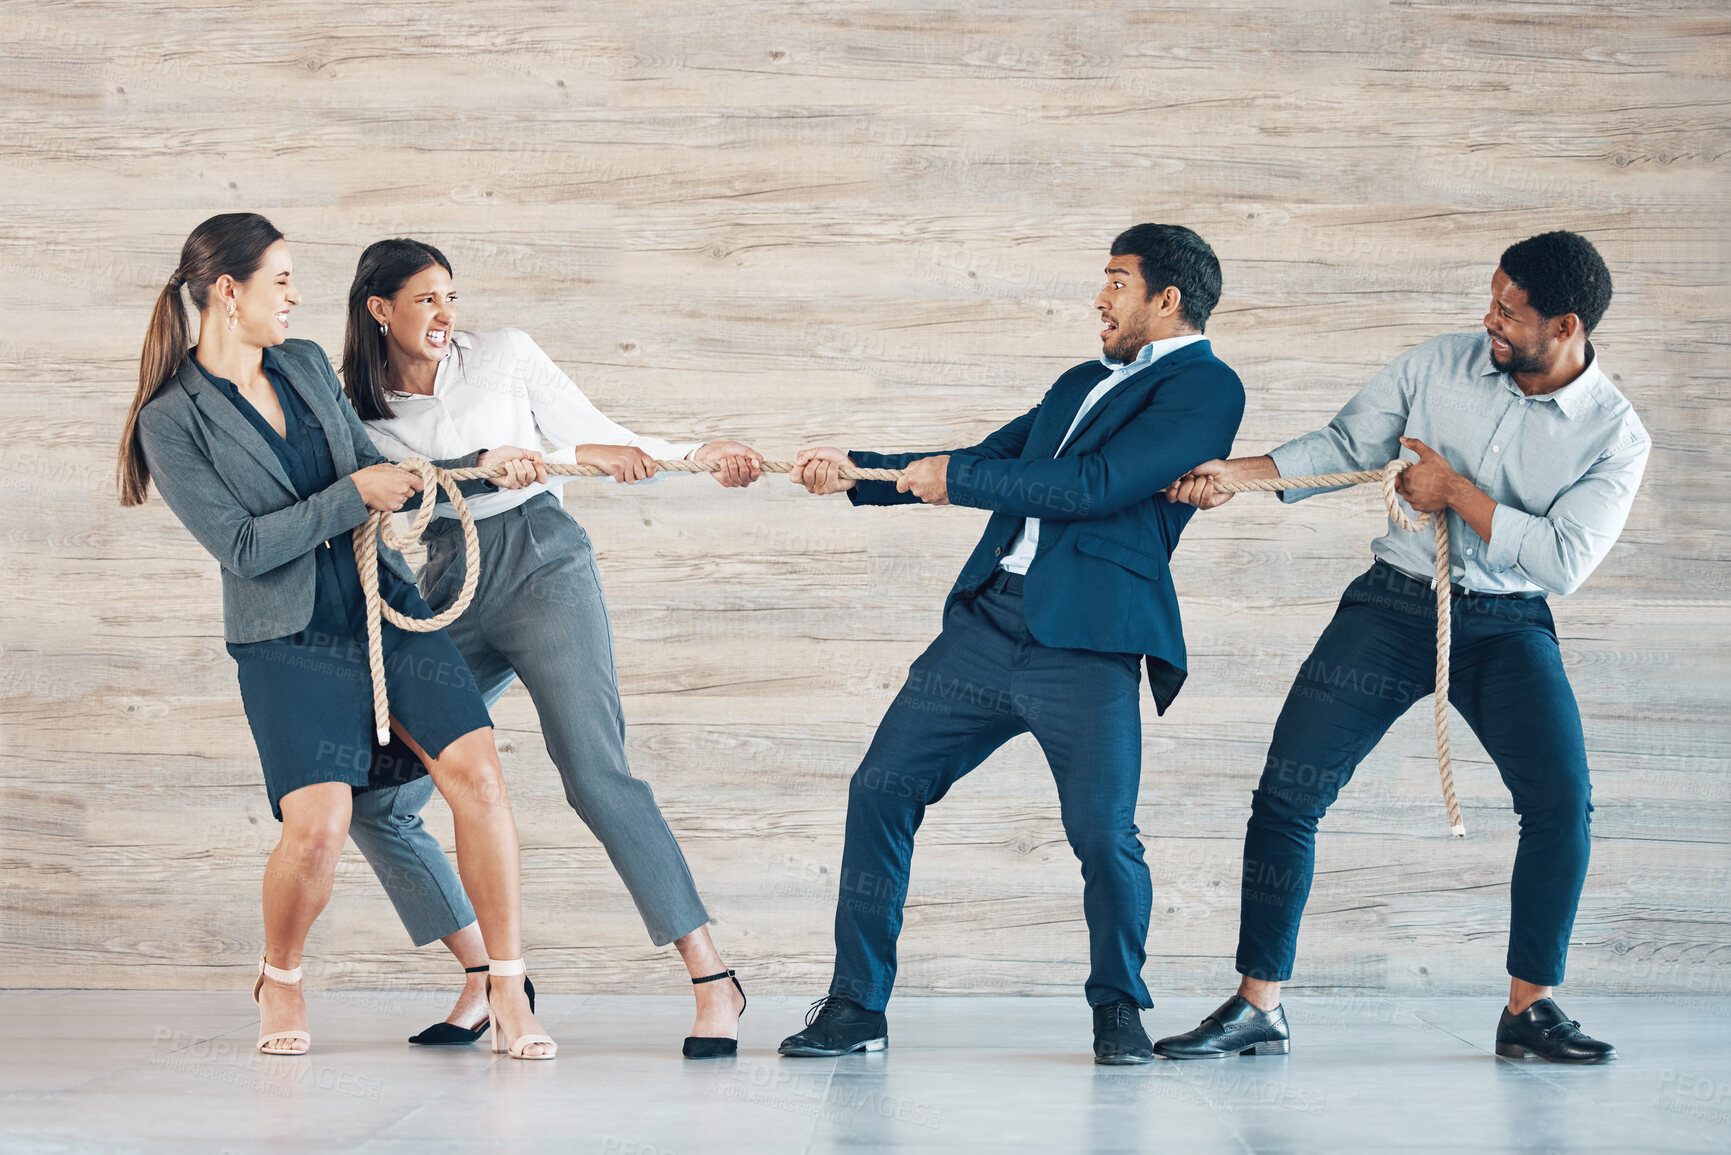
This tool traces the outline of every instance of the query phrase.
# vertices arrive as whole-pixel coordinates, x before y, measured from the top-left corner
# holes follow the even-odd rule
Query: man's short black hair
[[[1203,332],[1208,318],[1218,302],[1222,289],[1222,276],[1219,263],[1212,249],[1196,232],[1184,226],[1144,223],[1129,228],[1116,237],[1110,250],[1113,256],[1135,255],[1138,259],[1149,299],[1170,287],[1177,287],[1181,295],[1181,312],[1187,324],[1198,332]]]
[[[1530,305],[1546,319],[1573,313],[1578,317],[1585,332],[1592,333],[1604,315],[1613,294],[1610,273],[1598,251],[1586,238],[1569,231],[1550,231],[1519,242],[1504,250],[1499,266],[1527,296]]]

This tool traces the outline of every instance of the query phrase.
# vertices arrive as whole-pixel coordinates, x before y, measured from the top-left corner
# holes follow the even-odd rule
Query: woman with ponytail
[[[696,1022],[682,1049],[689,1059],[735,1055],[744,993],[716,950],[690,869],[647,784],[630,772],[610,629],[590,538],[549,488],[546,461],[596,464],[624,484],[652,477],[655,457],[715,460],[722,485],[740,488],[757,478],[762,457],[739,442],[674,443],[635,434],[604,416],[531,338],[520,330],[457,331],[451,265],[436,248],[418,241],[393,238],[373,244],[362,255],[350,290],[343,370],[346,388],[382,452],[393,458],[453,456],[488,447],[509,469],[496,488],[471,500],[481,547],[480,583],[470,607],[448,630],[491,705],[519,677],[534,700],[547,747],[573,809],[600,841],[637,905],[653,945],[675,944],[694,984]],[[440,939],[465,966],[480,952],[465,909],[444,903],[450,867],[417,815],[429,792],[422,783],[378,791],[357,804],[351,835],[379,874],[416,946]],[[463,578],[462,536],[451,505],[443,504],[426,535],[428,554],[420,585],[429,598],[443,599]],[[437,1044],[472,1042],[486,1027],[477,1016],[480,992],[471,979],[450,1017],[410,1041]],[[544,459],[543,437],[556,448]]]
[[[266,868],[263,897],[265,941],[253,998],[261,1005],[261,1053],[302,1055],[310,1045],[299,967],[307,934],[329,897],[356,796],[429,774],[454,811],[462,884],[473,901],[491,972],[486,996],[497,1049],[519,1058],[552,1058],[556,1047],[536,1023],[521,960],[518,843],[486,708],[462,658],[444,632],[415,633],[384,626],[385,662],[395,741],[384,750],[374,747],[364,609],[350,533],[375,511],[397,511],[420,486],[419,478],[391,465],[373,446],[318,345],[287,337],[291,312],[298,304],[288,247],[279,231],[257,213],[214,216],[195,228],[155,305],[141,360],[139,385],[121,440],[119,476],[122,505],[141,505],[153,480],[168,506],[221,565],[225,636],[261,760],[270,805],[283,830]],[[431,617],[400,554],[380,546],[381,593],[401,613]],[[181,294],[184,289],[198,315],[198,343],[193,346]]]

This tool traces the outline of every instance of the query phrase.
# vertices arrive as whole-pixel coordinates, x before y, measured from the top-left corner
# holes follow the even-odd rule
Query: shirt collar
[[[187,353],[187,357],[205,380],[228,394],[235,396],[239,395],[238,387],[230,380],[214,375],[199,362],[196,356],[197,346],[193,346]],[[268,373],[283,373],[275,347],[267,346],[261,350],[262,355],[261,366]]]
[[[1142,347],[1133,359],[1123,362],[1113,360],[1104,355],[1100,357],[1101,363],[1111,371],[1116,372],[1130,367],[1145,368],[1171,352],[1204,339],[1204,334],[1194,333],[1154,341]]]
[[[445,358],[441,360],[435,372],[434,389],[431,396],[436,397],[442,394],[454,360],[456,350],[460,348],[466,350],[472,347],[470,335],[464,331],[452,331],[449,340],[450,347]],[[392,400],[403,400],[426,399],[429,395],[391,390],[386,390],[387,397]]]
[[[1597,392],[1604,375],[1598,364],[1595,348],[1589,340],[1587,344],[1587,366],[1572,382],[1550,393],[1534,396],[1533,400],[1553,402],[1564,416],[1573,419],[1583,416],[1594,403],[1593,395]],[[1502,377],[1505,387],[1520,396],[1527,396],[1508,374],[1497,368],[1491,359],[1489,334],[1483,334],[1479,358],[1479,372],[1481,376],[1496,375]]]

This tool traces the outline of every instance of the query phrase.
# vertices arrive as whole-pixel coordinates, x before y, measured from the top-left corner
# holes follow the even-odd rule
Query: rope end
[[[1464,825],[1458,824],[1451,827],[1451,833],[1454,838],[1464,838],[1466,833]]]
[[[376,729],[376,734],[377,744],[381,747],[389,746],[390,734],[388,726]]]

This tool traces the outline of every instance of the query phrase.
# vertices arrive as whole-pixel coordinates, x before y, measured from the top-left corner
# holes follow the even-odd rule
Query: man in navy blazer
[[[1245,396],[1237,375],[1213,355],[1201,333],[1222,289],[1218,260],[1198,234],[1180,226],[1142,223],[1116,237],[1095,307],[1101,315],[1103,356],[1064,372],[1037,406],[974,446],[940,454],[890,454],[822,448],[801,451],[791,478],[815,494],[847,491],[853,504],[956,504],[994,512],[945,603],[943,632],[913,664],[851,784],[836,920],[837,960],[828,995],[780,1049],[785,1056],[828,1056],[887,1047],[885,1008],[891,990],[914,837],[926,808],[1012,736],[1031,731],[1053,770],[1066,835],[1081,864],[1092,967],[1084,990],[1093,1009],[1096,1062],[1111,1064],[1150,1062],[1154,1053],[1139,1016],[1152,1003],[1142,979],[1152,889],[1134,817],[1141,757],[1139,682],[1144,663],[1157,710],[1163,714],[1185,680],[1186,651],[1168,562],[1192,509],[1165,501],[1161,491],[1193,466],[1227,453],[1242,417]],[[842,479],[845,464],[906,470],[897,483]]]

